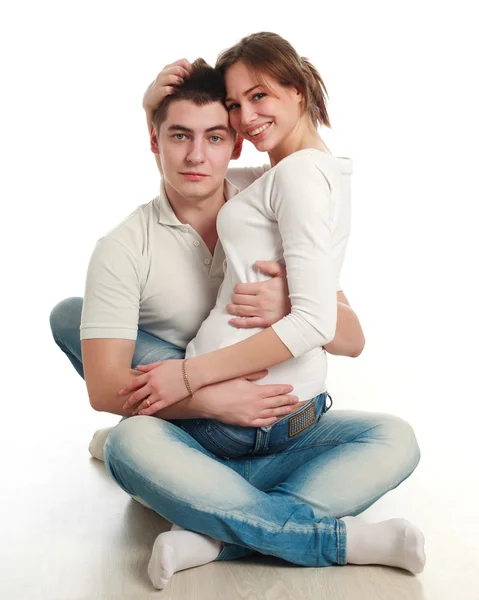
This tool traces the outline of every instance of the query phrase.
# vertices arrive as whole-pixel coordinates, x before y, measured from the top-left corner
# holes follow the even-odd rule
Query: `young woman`
[[[274,54],[276,44],[290,52],[288,42],[273,34],[260,34],[244,40],[242,49],[232,49],[220,57],[216,68],[225,74],[227,89],[226,107],[229,112],[231,124],[240,136],[252,142],[259,150],[268,152],[272,168],[246,190],[225,204],[218,216],[217,229],[227,260],[225,277],[214,308],[186,349],[186,361],[172,361],[165,372],[164,363],[147,366],[149,373],[135,382],[135,389],[140,388],[126,404],[125,409],[143,399],[137,410],[141,414],[151,414],[208,384],[251,373],[253,364],[261,365],[256,370],[272,367],[262,383],[291,382],[299,402],[296,419],[286,417],[265,428],[265,441],[258,446],[257,429],[228,426],[218,423],[184,421],[181,425],[212,452],[224,458],[238,457],[249,453],[264,454],[281,451],[297,443],[328,409],[326,385],[326,353],[323,347],[333,339],[336,327],[338,282],[349,232],[349,220],[342,217],[340,208],[348,203],[351,160],[332,157],[317,132],[317,123],[329,126],[325,97],[325,87],[319,75],[307,61],[296,56],[280,62]],[[267,329],[234,329],[229,323],[228,305],[238,282],[260,282],[266,277],[253,268],[256,256],[285,263],[292,308],[291,313]],[[259,48],[268,48],[270,63],[261,58],[262,65],[274,65],[274,69],[245,62],[246,53],[252,56]],[[293,81],[286,87],[273,77],[272,73],[281,81]]]
[[[318,124],[329,126],[323,82],[314,67],[279,36],[271,33],[250,35],[220,55],[216,66],[225,76],[227,95],[225,102],[232,127],[260,151],[268,152],[271,166],[260,179],[225,204],[218,216],[218,234],[228,259],[225,277],[215,306],[188,347],[185,361],[172,360],[145,367],[145,375],[137,378],[134,388],[123,389],[123,393],[137,389],[124,408],[138,404],[137,413],[149,415],[191,394],[203,386],[269,368],[268,382],[290,381],[304,407],[315,407],[290,431],[281,430],[281,421],[264,429],[251,450],[256,454],[279,450],[301,441],[301,433],[324,412],[326,393],[326,357],[322,347],[333,338],[336,321],[336,279],[340,268],[338,249],[341,244],[337,210],[343,189],[343,175],[349,168],[348,162],[331,156],[317,131]],[[418,529],[403,519],[394,519],[376,524],[365,524],[354,517],[314,519],[303,504],[291,512],[291,505],[278,496],[270,499],[259,496],[261,506],[248,505],[248,510],[259,512],[251,531],[246,518],[236,518],[236,510],[216,511],[214,525],[208,511],[195,506],[196,530],[301,564],[323,566],[329,564],[385,564],[420,573],[425,563],[424,538]],[[232,329],[226,307],[237,281],[259,281],[260,277],[250,266],[260,254],[265,260],[285,258],[292,310],[289,315],[262,331]],[[172,531],[159,536],[155,544],[148,572],[156,587],[163,587],[175,571],[216,559],[223,549],[222,542],[188,531]],[[276,512],[279,520],[289,515],[279,531],[269,529],[261,535],[256,532],[259,523]],[[253,440],[236,438],[239,457]],[[160,512],[168,517],[172,510],[165,498]],[[220,434],[235,438],[231,431],[220,432],[216,451],[222,447]],[[192,521],[178,509],[186,528]],[[114,459],[105,461],[112,474]],[[357,506],[350,514],[357,514],[366,508]],[[114,438],[110,438],[106,446],[115,444]],[[290,543],[283,545],[288,531]],[[334,447],[331,438],[324,443]],[[278,445],[269,446],[269,439]]]

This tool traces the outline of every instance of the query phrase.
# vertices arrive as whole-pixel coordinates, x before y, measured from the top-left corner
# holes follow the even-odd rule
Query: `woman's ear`
[[[302,92],[299,88],[293,88],[295,92],[295,98],[296,100],[299,104],[303,104],[304,102],[304,96]]]
[[[238,135],[232,152],[231,159],[235,160],[239,158],[241,154],[242,150],[243,141],[244,141],[242,137]]]

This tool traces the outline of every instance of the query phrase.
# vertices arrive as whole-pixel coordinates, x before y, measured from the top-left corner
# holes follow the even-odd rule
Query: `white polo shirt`
[[[223,280],[225,255],[219,240],[213,255],[197,232],[189,224],[183,224],[178,220],[169,203],[162,182],[159,196],[147,204],[141,205],[123,221],[98,241],[90,260],[87,274],[80,332],[80,339],[111,338],[136,340],[138,328],[157,337],[183,348],[193,339],[216,302],[217,294]],[[260,167],[229,169],[225,186],[225,195],[228,200],[266,173],[271,166],[265,165]],[[350,196],[347,188],[341,206],[341,224],[336,242],[336,266],[338,275],[344,258],[350,225]],[[264,259],[263,255],[257,255],[254,260]],[[338,281],[337,288],[342,289]]]
[[[141,205],[117,226],[98,241],[90,260],[87,274],[80,330],[80,339],[113,338],[136,340],[138,328],[184,349],[194,336],[215,303],[218,290],[223,280],[223,264],[225,257],[221,242],[217,243],[213,256],[201,237],[190,225],[181,223],[176,216],[167,198],[162,181],[159,196],[147,204]],[[225,197],[229,199],[262,175],[270,165],[260,167],[230,170],[225,185]]]

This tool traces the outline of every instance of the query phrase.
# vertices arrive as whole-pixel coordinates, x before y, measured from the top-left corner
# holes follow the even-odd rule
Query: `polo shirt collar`
[[[164,185],[164,180],[161,178],[160,189],[160,194],[154,200],[154,204],[158,218],[158,223],[165,225],[178,227],[185,225],[179,221],[173,210],[167,197]],[[224,188],[225,195],[227,201],[241,191],[233,184],[229,180],[225,179]]]

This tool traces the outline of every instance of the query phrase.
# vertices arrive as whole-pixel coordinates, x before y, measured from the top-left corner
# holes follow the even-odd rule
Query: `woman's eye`
[[[237,104],[231,104],[227,107],[227,111],[230,112],[230,111],[235,109],[239,107],[239,105]]]
[[[266,96],[266,94],[264,93],[257,93],[253,95],[253,99],[255,100],[259,100]]]

